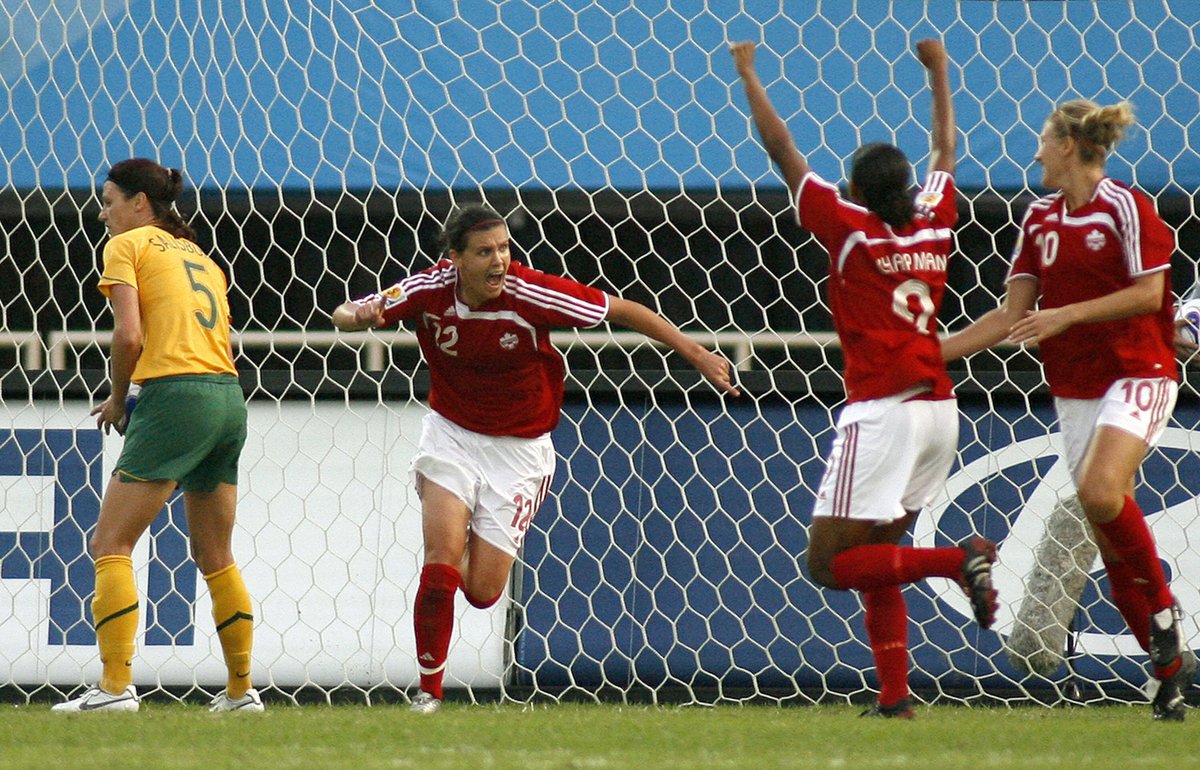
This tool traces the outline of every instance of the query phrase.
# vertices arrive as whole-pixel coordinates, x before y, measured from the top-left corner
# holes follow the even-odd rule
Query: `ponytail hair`
[[[123,191],[127,198],[143,192],[150,203],[158,226],[175,237],[195,242],[196,234],[192,227],[186,223],[176,209],[174,204],[183,191],[183,176],[180,170],[167,168],[152,160],[141,158],[133,158],[116,163],[108,172],[107,179]]]
[[[1131,104],[1125,100],[1115,105],[1101,106],[1091,100],[1075,99],[1061,105],[1047,118],[1057,136],[1075,139],[1078,145],[1080,160],[1086,164],[1103,163],[1109,153],[1124,136],[1127,128],[1136,123]]]
[[[902,151],[893,145],[884,143],[873,143],[861,146],[852,158],[851,180],[865,206],[893,228],[898,228],[910,223],[914,215],[914,205],[910,189],[912,174],[911,165]]]

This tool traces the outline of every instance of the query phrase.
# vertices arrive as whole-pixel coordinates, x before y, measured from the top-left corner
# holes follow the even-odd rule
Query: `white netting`
[[[405,475],[421,417],[422,366],[408,335],[335,335],[327,319],[333,306],[432,262],[431,237],[452,205],[484,197],[507,214],[523,260],[646,303],[737,362],[748,396],[723,403],[655,349],[624,333],[560,334],[574,377],[557,445],[562,459],[554,494],[536,521],[507,601],[488,613],[462,608],[447,681],[521,698],[568,693],[642,695],[697,700],[863,694],[874,682],[857,596],[817,590],[799,571],[810,505],[838,403],[840,356],[822,297],[827,255],[790,220],[787,196],[752,131],[726,46],[734,39],[760,39],[760,72],[802,150],[822,176],[836,180],[861,141],[896,141],[924,173],[930,100],[912,44],[930,34],[947,40],[959,123],[963,219],[942,322],[957,327],[995,305],[1025,201],[1039,125],[1054,103],[1073,96],[1134,102],[1141,124],[1114,156],[1109,171],[1149,192],[1181,241],[1174,277],[1182,290],[1197,278],[1190,253],[1200,225],[1190,197],[1200,179],[1200,95],[1186,74],[1200,70],[1200,5],[1190,2],[1070,3],[682,2],[329,3],[269,2],[201,4],[0,0],[0,235],[0,358],[4,426],[0,433],[0,679],[26,697],[46,684],[65,690],[99,673],[87,609],[92,577],[84,543],[120,440],[101,440],[85,415],[102,383],[110,317],[95,286],[101,235],[93,189],[111,163],[140,154],[182,168],[197,192],[184,203],[205,244],[229,269],[240,366],[252,397],[235,548],[259,613],[255,659],[258,682],[286,691],[408,688],[415,680],[410,611],[421,554],[416,502]],[[943,497],[913,531],[918,544],[951,543],[976,530],[1002,541],[1000,632],[976,633],[956,586],[934,582],[908,590],[914,686],[926,694],[1052,699],[1080,684],[1086,697],[1125,697],[1145,682],[1141,658],[1089,567],[1073,635],[1044,630],[1040,638],[1077,641],[1074,663],[1028,678],[1005,655],[1029,574],[1047,520],[1068,490],[1037,362],[1020,350],[978,354],[962,373],[963,455]],[[144,597],[136,681],[184,690],[219,687],[224,672],[176,511],[156,524],[135,556]],[[1175,423],[1148,462],[1140,495],[1185,608],[1200,610],[1200,563],[1184,532],[1197,523],[1196,392],[1186,383]]]

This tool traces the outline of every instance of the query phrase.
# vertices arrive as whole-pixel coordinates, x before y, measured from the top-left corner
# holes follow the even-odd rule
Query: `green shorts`
[[[125,435],[125,442],[114,473],[124,481],[174,480],[185,491],[213,492],[219,483],[237,484],[239,458],[247,436],[247,409],[240,385],[235,375],[185,375],[153,379],[145,382]]]

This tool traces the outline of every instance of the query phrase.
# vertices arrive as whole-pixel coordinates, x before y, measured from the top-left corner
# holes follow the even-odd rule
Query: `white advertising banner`
[[[242,456],[234,552],[255,606],[254,677],[257,686],[411,686],[417,681],[411,614],[423,555],[419,504],[407,474],[425,407],[364,402],[252,402],[249,407],[249,438]],[[123,441],[117,435],[101,438],[82,400],[7,407],[11,427],[0,431],[0,676],[13,683],[70,685],[96,681],[101,673],[89,617],[93,575],[85,541],[98,513],[98,501]],[[137,684],[222,686],[225,674],[206,589],[187,555],[182,501],[175,500],[142,538],[133,556],[142,600],[134,677]],[[503,675],[506,598],[485,612],[460,601],[445,684],[497,687]]]

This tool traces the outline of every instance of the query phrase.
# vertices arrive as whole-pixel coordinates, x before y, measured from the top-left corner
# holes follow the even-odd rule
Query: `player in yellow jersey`
[[[96,570],[96,588],[92,608],[103,671],[101,682],[75,698],[52,708],[58,712],[135,711],[140,707],[131,669],[139,607],[131,556],[134,546],[178,486],[182,489],[194,560],[209,586],[217,630],[228,670],[227,688],[213,699],[211,711],[263,711],[262,702],[250,679],[253,614],[249,597],[232,554],[238,461],[246,436],[246,407],[233,362],[226,278],[221,270],[196,243],[195,234],[173,207],[182,189],[182,173],[137,157],[113,165],[102,188],[100,218],[111,236],[105,247],[99,288],[109,299],[115,317],[111,351],[111,397],[92,411],[101,430],[124,432],[126,441],[102,502],[99,518],[90,544]],[[132,382],[142,386],[137,406],[126,421],[126,400]]]

